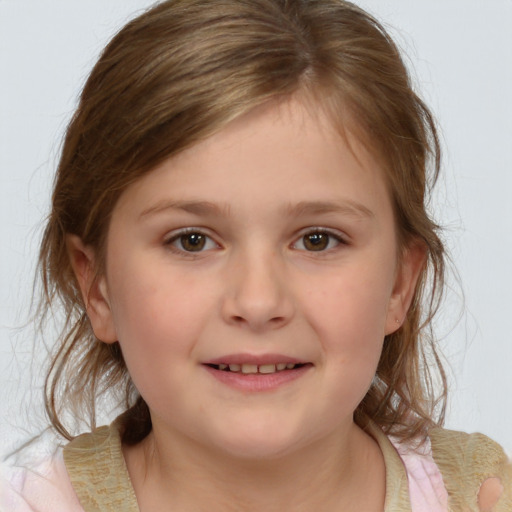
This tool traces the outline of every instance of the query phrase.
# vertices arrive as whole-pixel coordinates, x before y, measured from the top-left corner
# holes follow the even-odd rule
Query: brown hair
[[[55,181],[52,206],[40,252],[40,269],[44,291],[42,312],[57,302],[64,305],[65,325],[46,380],[46,408],[52,425],[63,437],[72,438],[62,419],[66,412],[83,413],[93,429],[98,397],[115,391],[127,411],[124,416],[124,442],[137,443],[151,430],[150,412],[131,381],[118,344],[104,344],[94,337],[66,249],[66,235],[74,234],[99,254],[100,266],[111,213],[124,189],[164,160],[219,130],[233,119],[271,99],[286,98],[295,93],[306,91],[341,125],[352,122],[361,139],[383,164],[392,198],[401,248],[418,241],[426,247],[427,259],[403,327],[387,337],[372,386],[354,414],[356,422],[364,427],[370,420],[403,439],[422,435],[445,415],[446,383],[429,325],[441,297],[444,271],[443,246],[424,207],[439,170],[439,143],[431,114],[415,93],[397,47],[379,23],[352,3],[336,0],[170,0],[161,3],[126,25],[107,46],[83,88],[78,108],[68,128]],[[441,379],[440,397],[437,401],[431,376],[434,367]]]

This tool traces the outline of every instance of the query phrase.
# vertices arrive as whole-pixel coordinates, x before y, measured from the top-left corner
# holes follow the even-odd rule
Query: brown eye
[[[189,253],[199,253],[221,248],[220,247],[213,238],[206,234],[198,230],[186,228],[177,232],[171,237],[164,241],[164,245],[169,247],[176,253],[180,253],[183,255]]]
[[[320,229],[313,229],[300,237],[293,245],[294,249],[311,252],[320,252],[334,249],[341,244],[342,245],[346,245],[346,244],[342,237],[336,233]]]
[[[314,233],[309,233],[303,237],[303,243],[306,250],[311,251],[322,251],[326,249],[329,245],[330,237],[327,233],[316,232]]]
[[[207,237],[200,233],[189,233],[180,236],[178,240],[180,245],[182,249],[188,252],[195,252],[202,251],[206,244]]]

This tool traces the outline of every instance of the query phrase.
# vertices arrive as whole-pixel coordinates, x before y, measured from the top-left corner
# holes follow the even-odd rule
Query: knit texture
[[[495,477],[499,478],[504,489],[498,502],[491,512],[512,512],[512,464],[499,445],[484,435],[480,434],[472,434],[442,429],[434,429],[430,434],[433,457],[443,475],[445,484],[449,497],[449,512],[480,512],[478,501],[478,494],[481,486],[486,479]]]

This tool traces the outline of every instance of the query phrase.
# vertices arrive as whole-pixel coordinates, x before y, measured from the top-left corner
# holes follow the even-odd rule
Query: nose
[[[276,255],[259,253],[245,256],[241,255],[233,261],[225,285],[225,293],[222,306],[222,313],[224,320],[230,324],[240,326],[255,331],[263,331],[282,327],[289,323],[293,316],[294,310],[290,284],[287,279],[286,271]]]

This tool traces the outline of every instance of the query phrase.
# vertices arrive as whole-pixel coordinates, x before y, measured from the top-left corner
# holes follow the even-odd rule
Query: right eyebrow
[[[229,205],[221,205],[207,201],[184,201],[162,200],[143,211],[138,217],[141,218],[161,213],[170,210],[179,210],[200,216],[222,216],[229,215]]]

